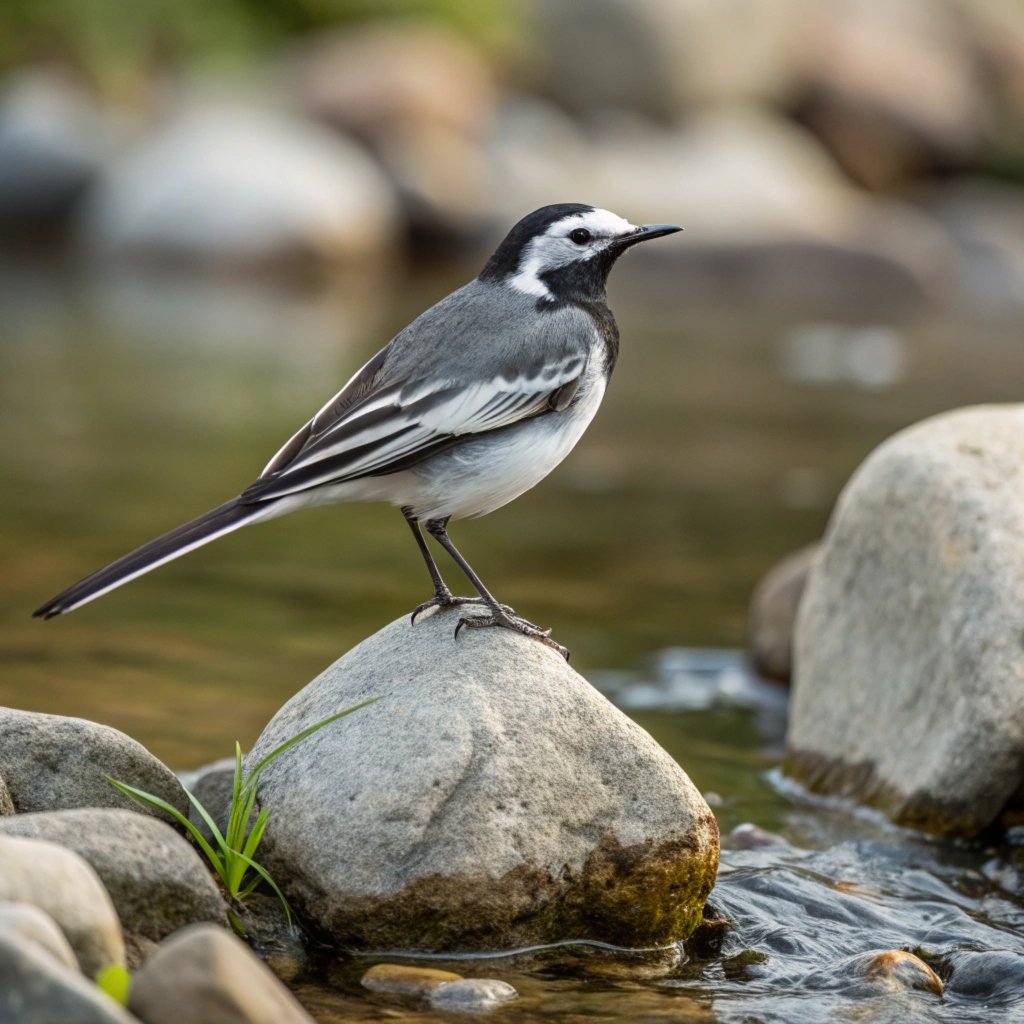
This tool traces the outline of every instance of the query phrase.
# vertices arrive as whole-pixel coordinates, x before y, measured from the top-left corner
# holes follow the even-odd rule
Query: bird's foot
[[[463,627],[474,629],[495,626],[500,626],[539,640],[547,646],[556,651],[568,662],[570,655],[569,650],[552,639],[550,629],[544,629],[515,614],[508,606],[501,605],[491,609],[491,614],[486,616],[464,617],[460,619],[455,631],[456,639]]]
[[[434,614],[439,610],[464,605],[486,605],[484,599],[480,597],[464,597],[456,596],[446,589],[435,594],[433,598],[417,606],[412,613],[411,622],[413,626]],[[501,605],[502,610],[506,613],[512,614],[512,610],[507,606]]]

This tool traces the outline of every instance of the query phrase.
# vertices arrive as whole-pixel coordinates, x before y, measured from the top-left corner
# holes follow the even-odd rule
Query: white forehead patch
[[[550,297],[551,293],[541,277],[544,273],[596,254],[612,239],[637,230],[633,224],[608,210],[597,208],[586,212],[569,215],[551,224],[542,236],[536,238],[525,248],[516,274],[509,279],[511,286],[522,293],[542,298]],[[580,228],[588,230],[593,237],[592,242],[581,246],[567,238],[569,233]]]
[[[609,237],[618,236],[636,229],[633,224],[608,210],[598,208],[588,212],[571,215],[556,222],[548,229],[547,235],[556,235],[565,233],[567,226],[570,230],[579,227],[583,227],[589,230],[595,235]]]

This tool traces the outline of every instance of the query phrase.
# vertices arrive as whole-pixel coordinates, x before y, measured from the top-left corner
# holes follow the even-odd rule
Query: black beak
[[[640,242],[682,231],[682,228],[674,225],[654,224],[639,227],[633,232],[618,239],[614,245],[623,250]]]

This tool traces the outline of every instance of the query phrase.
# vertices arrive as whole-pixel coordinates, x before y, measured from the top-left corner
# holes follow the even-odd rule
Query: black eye
[[[575,243],[579,245],[583,245],[590,241],[592,237],[591,233],[587,230],[582,228],[576,228],[569,234],[569,238]]]

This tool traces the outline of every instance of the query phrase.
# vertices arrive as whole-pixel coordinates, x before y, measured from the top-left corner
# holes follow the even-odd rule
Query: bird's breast
[[[539,483],[571,452],[592,420],[604,396],[606,381],[602,371],[588,373],[571,405],[563,411],[545,414],[493,433],[472,437],[416,466],[409,475],[416,480],[417,495],[409,503],[421,519],[446,517],[466,518],[484,515],[504,505]]]

